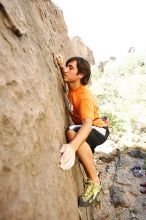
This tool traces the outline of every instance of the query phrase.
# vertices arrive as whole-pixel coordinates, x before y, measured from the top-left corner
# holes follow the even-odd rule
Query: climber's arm
[[[62,84],[63,89],[66,94],[68,90],[68,87],[65,81],[64,80],[65,68],[63,58],[63,56],[59,54],[57,55],[56,56],[56,61],[59,67],[62,77],[64,84]]]
[[[59,54],[57,55],[56,56],[56,60],[62,75],[63,80],[64,78],[65,68],[63,58],[63,56]]]
[[[67,170],[71,168],[74,165],[75,161],[75,153],[78,149],[81,144],[85,141],[89,134],[91,130],[92,126],[92,119],[87,118],[81,123],[83,124],[71,142],[67,144],[63,144],[60,150],[60,151],[62,154],[60,162],[62,164],[60,165],[63,170]]]

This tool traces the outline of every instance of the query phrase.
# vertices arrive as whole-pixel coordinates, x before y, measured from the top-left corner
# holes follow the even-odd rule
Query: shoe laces
[[[85,180],[84,183],[84,192],[82,194],[83,197],[86,197],[90,195],[91,193],[92,191],[93,193],[93,190],[95,183],[92,181],[88,179],[89,180]]]

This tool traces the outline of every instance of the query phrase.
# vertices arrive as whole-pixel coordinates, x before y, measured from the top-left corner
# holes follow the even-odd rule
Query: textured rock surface
[[[130,220],[135,219],[144,220],[146,215],[146,199],[145,194],[141,194],[140,191],[142,188],[139,183],[144,183],[146,180],[146,169],[145,165],[146,161],[146,157],[142,158],[138,156],[141,155],[135,149],[135,155],[133,150],[128,150],[128,152],[120,152],[118,148],[109,154],[104,154],[106,153],[99,152],[95,154],[95,158],[97,162],[97,168],[100,172],[100,178],[103,185],[103,189],[98,198],[98,202],[94,204],[93,211],[93,220],[101,220],[105,219],[110,220]],[[141,169],[140,174],[135,175],[130,169],[138,165]]]
[[[92,51],[90,50],[88,46],[86,46],[80,38],[80,37],[75,36],[77,37],[72,38],[72,42],[73,48],[75,55],[79,56],[83,56],[86,60],[87,59],[90,64],[95,64],[94,56]]]
[[[4,0],[0,0],[0,220],[65,220],[92,219],[88,209],[82,209],[78,210],[77,201],[78,194],[81,193],[82,183],[82,177],[78,162],[72,170],[64,172],[60,170],[59,161],[60,157],[59,148],[65,141],[64,131],[67,126],[67,121],[62,93],[61,78],[57,67],[53,59],[53,55],[59,52],[63,54],[66,58],[73,54],[70,41],[67,35],[67,29],[63,19],[63,14],[51,1],[41,0],[16,0],[10,1]]]

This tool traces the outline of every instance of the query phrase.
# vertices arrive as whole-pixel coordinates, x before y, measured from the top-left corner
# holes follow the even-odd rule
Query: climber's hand
[[[57,54],[59,55],[56,55],[56,60],[59,67],[64,67],[63,60],[63,56],[61,54]]]
[[[61,154],[62,153],[60,161],[61,166],[60,164],[60,166],[63,170],[67,170],[69,169],[74,165],[75,161],[75,152],[71,145],[72,144],[63,144],[60,150]]]

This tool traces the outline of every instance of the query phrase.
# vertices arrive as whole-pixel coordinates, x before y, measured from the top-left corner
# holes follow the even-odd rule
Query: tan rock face
[[[59,148],[66,141],[64,133],[67,126],[67,121],[62,92],[61,77],[58,69],[54,62],[53,58],[54,54],[61,53],[67,58],[72,54],[71,44],[67,34],[67,29],[64,21],[62,12],[50,1],[33,0],[29,1],[19,0],[12,1],[0,0],[0,220],[14,220],[18,219],[25,220],[56,220],[60,219],[64,220],[68,219],[73,220],[79,219],[79,213],[77,203],[77,197],[81,190],[82,186],[80,169],[77,163],[73,170],[64,172],[60,168],[59,162],[60,158]],[[81,212],[83,219],[91,219],[84,208]]]
[[[74,53],[76,56],[81,56],[88,60],[89,63],[91,64],[95,64],[94,56],[93,53],[89,47],[85,45],[81,39],[82,38],[75,36],[77,37],[72,38],[72,42]]]

